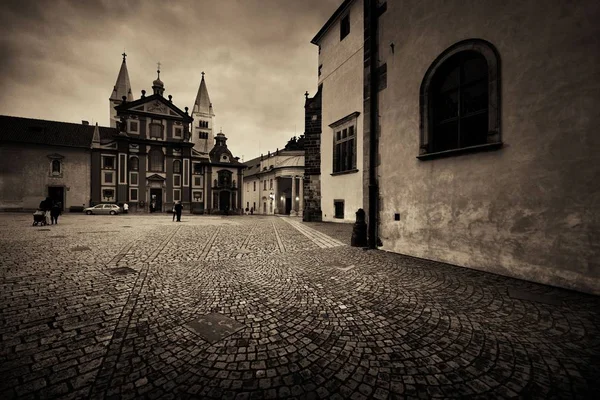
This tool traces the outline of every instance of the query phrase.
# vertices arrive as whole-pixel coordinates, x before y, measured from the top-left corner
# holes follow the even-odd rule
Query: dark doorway
[[[220,211],[224,212],[228,212],[230,210],[231,206],[230,192],[228,191],[221,191],[219,194],[219,207]]]
[[[153,188],[151,189],[150,190],[150,201],[149,205],[151,212],[158,212],[162,211],[162,189],[159,189]]]
[[[61,211],[64,211],[65,204],[64,195],[64,187],[60,186],[49,186],[48,189],[48,197],[52,198],[53,203],[57,203],[60,202],[61,206]]]
[[[291,199],[286,197],[285,200],[285,214],[288,215],[291,213],[292,204]]]

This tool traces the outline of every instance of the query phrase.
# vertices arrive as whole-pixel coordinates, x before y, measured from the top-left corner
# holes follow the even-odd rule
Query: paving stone
[[[2,353],[0,392],[9,397],[39,398],[63,396],[67,398],[315,398],[404,398],[457,397],[590,398],[600,389],[600,342],[600,300],[595,297],[400,255],[348,247],[353,224],[309,223],[278,217],[237,217],[187,216],[185,224],[174,225],[168,215],[132,216],[112,218],[95,218],[66,214],[51,235],[62,239],[49,241],[48,234],[21,224],[17,214],[0,214],[0,305],[0,346]]]

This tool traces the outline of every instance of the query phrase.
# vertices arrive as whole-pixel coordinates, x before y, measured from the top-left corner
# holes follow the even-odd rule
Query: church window
[[[103,169],[115,169],[115,157],[113,156],[103,156],[102,159],[102,165]]]
[[[269,184],[270,190],[274,189],[273,188],[273,179],[270,179]]]
[[[471,151],[495,149],[501,147],[499,109],[500,100],[499,81],[499,62],[497,52],[491,44],[482,40],[467,40],[452,46],[436,59],[427,72],[421,86],[421,116],[420,159],[426,159]]]
[[[181,161],[179,160],[174,160],[173,163],[173,173],[178,174],[182,173],[181,172]]]
[[[52,170],[52,175],[60,175],[61,173],[61,164],[60,160],[54,159],[51,164]]]
[[[129,162],[129,167],[131,171],[138,171],[139,169],[139,158],[137,157],[130,157]]]
[[[182,137],[182,133],[183,131],[182,127],[178,126],[175,126],[174,129],[174,137]]]
[[[350,32],[350,25],[349,14],[348,14],[342,18],[340,24],[340,41],[344,39]]]
[[[173,185],[177,187],[181,186],[181,175],[173,175]]]
[[[193,173],[196,174],[202,174],[202,164],[198,163],[193,163]]]
[[[202,186],[202,176],[195,176],[194,179],[194,186]]]
[[[138,133],[138,121],[129,121],[129,131],[133,133]]]
[[[256,191],[256,181],[254,181],[253,184],[253,191]]]
[[[263,182],[263,190],[267,190],[267,181],[266,178]]]
[[[150,125],[150,137],[153,138],[158,138],[162,139],[163,137],[163,126],[160,121],[156,120],[153,120]]]
[[[138,200],[138,189],[136,188],[130,188],[129,193],[129,200],[133,202],[137,202]]]
[[[334,174],[339,173],[356,172],[356,153],[357,149],[356,142],[356,118],[359,113],[354,113],[329,126],[333,128],[333,164],[332,169]]]
[[[138,184],[138,173],[136,172],[130,172],[130,177],[129,182],[130,180],[130,185],[135,186],[139,185]]]
[[[230,171],[224,170],[220,170],[222,171],[218,171],[218,185],[221,186],[229,187],[231,184],[232,174]]]
[[[173,192],[173,200],[176,201],[181,201],[181,190],[179,189],[174,189]]]
[[[112,171],[104,171],[102,175],[102,184],[106,184],[110,185],[114,183],[114,172]]]
[[[157,172],[163,172],[164,168],[164,156],[162,151],[157,149],[155,149],[150,151],[149,155],[150,165],[150,171]]]

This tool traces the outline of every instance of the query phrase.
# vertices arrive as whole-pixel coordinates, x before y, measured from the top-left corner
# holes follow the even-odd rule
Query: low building
[[[254,214],[260,214],[271,215],[276,214],[296,216],[302,216],[303,212],[304,198],[303,194],[304,188],[303,182],[304,172],[304,139],[302,136],[299,140],[291,139],[283,150],[278,149],[244,163],[246,167],[244,171],[243,190],[243,206]]]

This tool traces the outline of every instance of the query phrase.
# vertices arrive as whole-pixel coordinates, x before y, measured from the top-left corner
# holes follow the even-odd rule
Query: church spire
[[[202,78],[193,109],[194,112],[203,113],[214,117],[214,113],[212,108],[212,104],[209,97],[204,77],[205,73],[202,71]]]
[[[123,58],[120,70],[114,87],[111,95],[109,100],[116,100],[121,101],[123,96],[126,96],[127,101],[133,101],[133,96],[129,77],[127,68],[126,59],[127,54],[125,52],[122,54]]]

